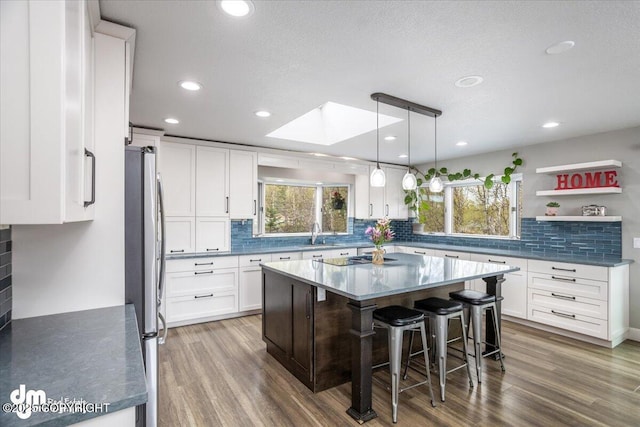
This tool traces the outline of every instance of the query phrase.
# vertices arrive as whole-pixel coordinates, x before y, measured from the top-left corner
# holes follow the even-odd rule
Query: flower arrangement
[[[365,235],[368,235],[378,250],[380,250],[382,245],[385,243],[392,241],[395,236],[395,234],[390,226],[390,219],[386,218],[379,219],[374,227],[368,227],[365,232]]]

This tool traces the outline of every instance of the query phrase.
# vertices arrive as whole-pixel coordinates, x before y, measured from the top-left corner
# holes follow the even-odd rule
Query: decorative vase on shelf
[[[376,247],[376,248],[372,253],[372,263],[376,265],[380,265],[384,263],[384,250],[380,247]]]
[[[556,207],[548,207],[547,206],[545,215],[548,216],[557,216],[558,208]]]

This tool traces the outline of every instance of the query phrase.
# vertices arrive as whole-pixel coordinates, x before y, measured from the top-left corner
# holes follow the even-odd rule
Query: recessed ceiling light
[[[388,141],[392,141],[396,140],[396,136],[387,136],[383,138],[385,139],[383,140]]]
[[[483,82],[483,78],[480,76],[475,75],[477,76],[466,76],[461,78],[455,82],[455,86],[463,88],[466,88],[475,86]]]
[[[465,141],[460,141],[456,143],[456,146],[466,146],[468,143]]]
[[[573,41],[564,41],[557,43],[550,46],[545,50],[546,53],[550,55],[560,54],[565,52],[571,49],[575,46],[575,42]]]
[[[254,6],[252,1],[246,0],[222,0],[218,2],[219,6],[223,11],[229,15],[236,17],[244,17],[250,15],[254,10]]]
[[[260,111],[256,111],[255,114],[256,116],[264,118],[272,116],[271,115],[271,113],[267,111],[262,110]]]
[[[558,122],[547,122],[542,125],[543,128],[554,128],[560,125],[559,124]]]
[[[407,154],[401,154],[397,157],[402,158],[406,158],[408,157]]]
[[[202,89],[202,85],[199,83],[192,81],[181,81],[177,83],[183,88],[183,89],[191,91],[197,91]]]
[[[169,124],[178,124],[179,122],[180,121],[174,118],[167,118],[163,121]]]

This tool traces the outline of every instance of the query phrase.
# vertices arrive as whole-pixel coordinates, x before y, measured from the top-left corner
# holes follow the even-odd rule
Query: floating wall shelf
[[[617,222],[622,221],[622,216],[536,216],[536,221],[572,221],[595,222]]]
[[[566,172],[586,170],[593,170],[609,168],[618,168],[622,167],[622,162],[615,160],[601,160],[603,161],[598,161],[563,165],[539,168],[536,169],[536,173],[541,174],[550,174],[560,172]]]
[[[556,190],[542,190],[536,191],[536,196],[561,196],[580,195],[603,194],[615,194],[622,193],[622,187],[599,187],[597,188],[580,188],[576,189]]]

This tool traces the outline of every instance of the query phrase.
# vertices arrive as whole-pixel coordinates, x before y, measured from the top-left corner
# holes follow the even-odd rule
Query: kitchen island
[[[376,337],[373,327],[373,311],[378,307],[396,304],[412,307],[414,301],[432,296],[447,298],[449,292],[464,288],[465,281],[481,278],[487,283],[487,292],[500,297],[503,274],[519,270],[507,265],[476,262],[456,259],[395,253],[388,255],[384,265],[374,265],[369,263],[348,265],[347,259],[336,259],[272,262],[263,264],[263,339],[267,345],[267,351],[311,390],[317,392],[350,381],[352,382],[352,403],[347,412],[361,423],[377,416],[372,407],[372,365],[385,360],[387,349],[384,340]],[[491,328],[487,328],[487,343],[496,343]]]

